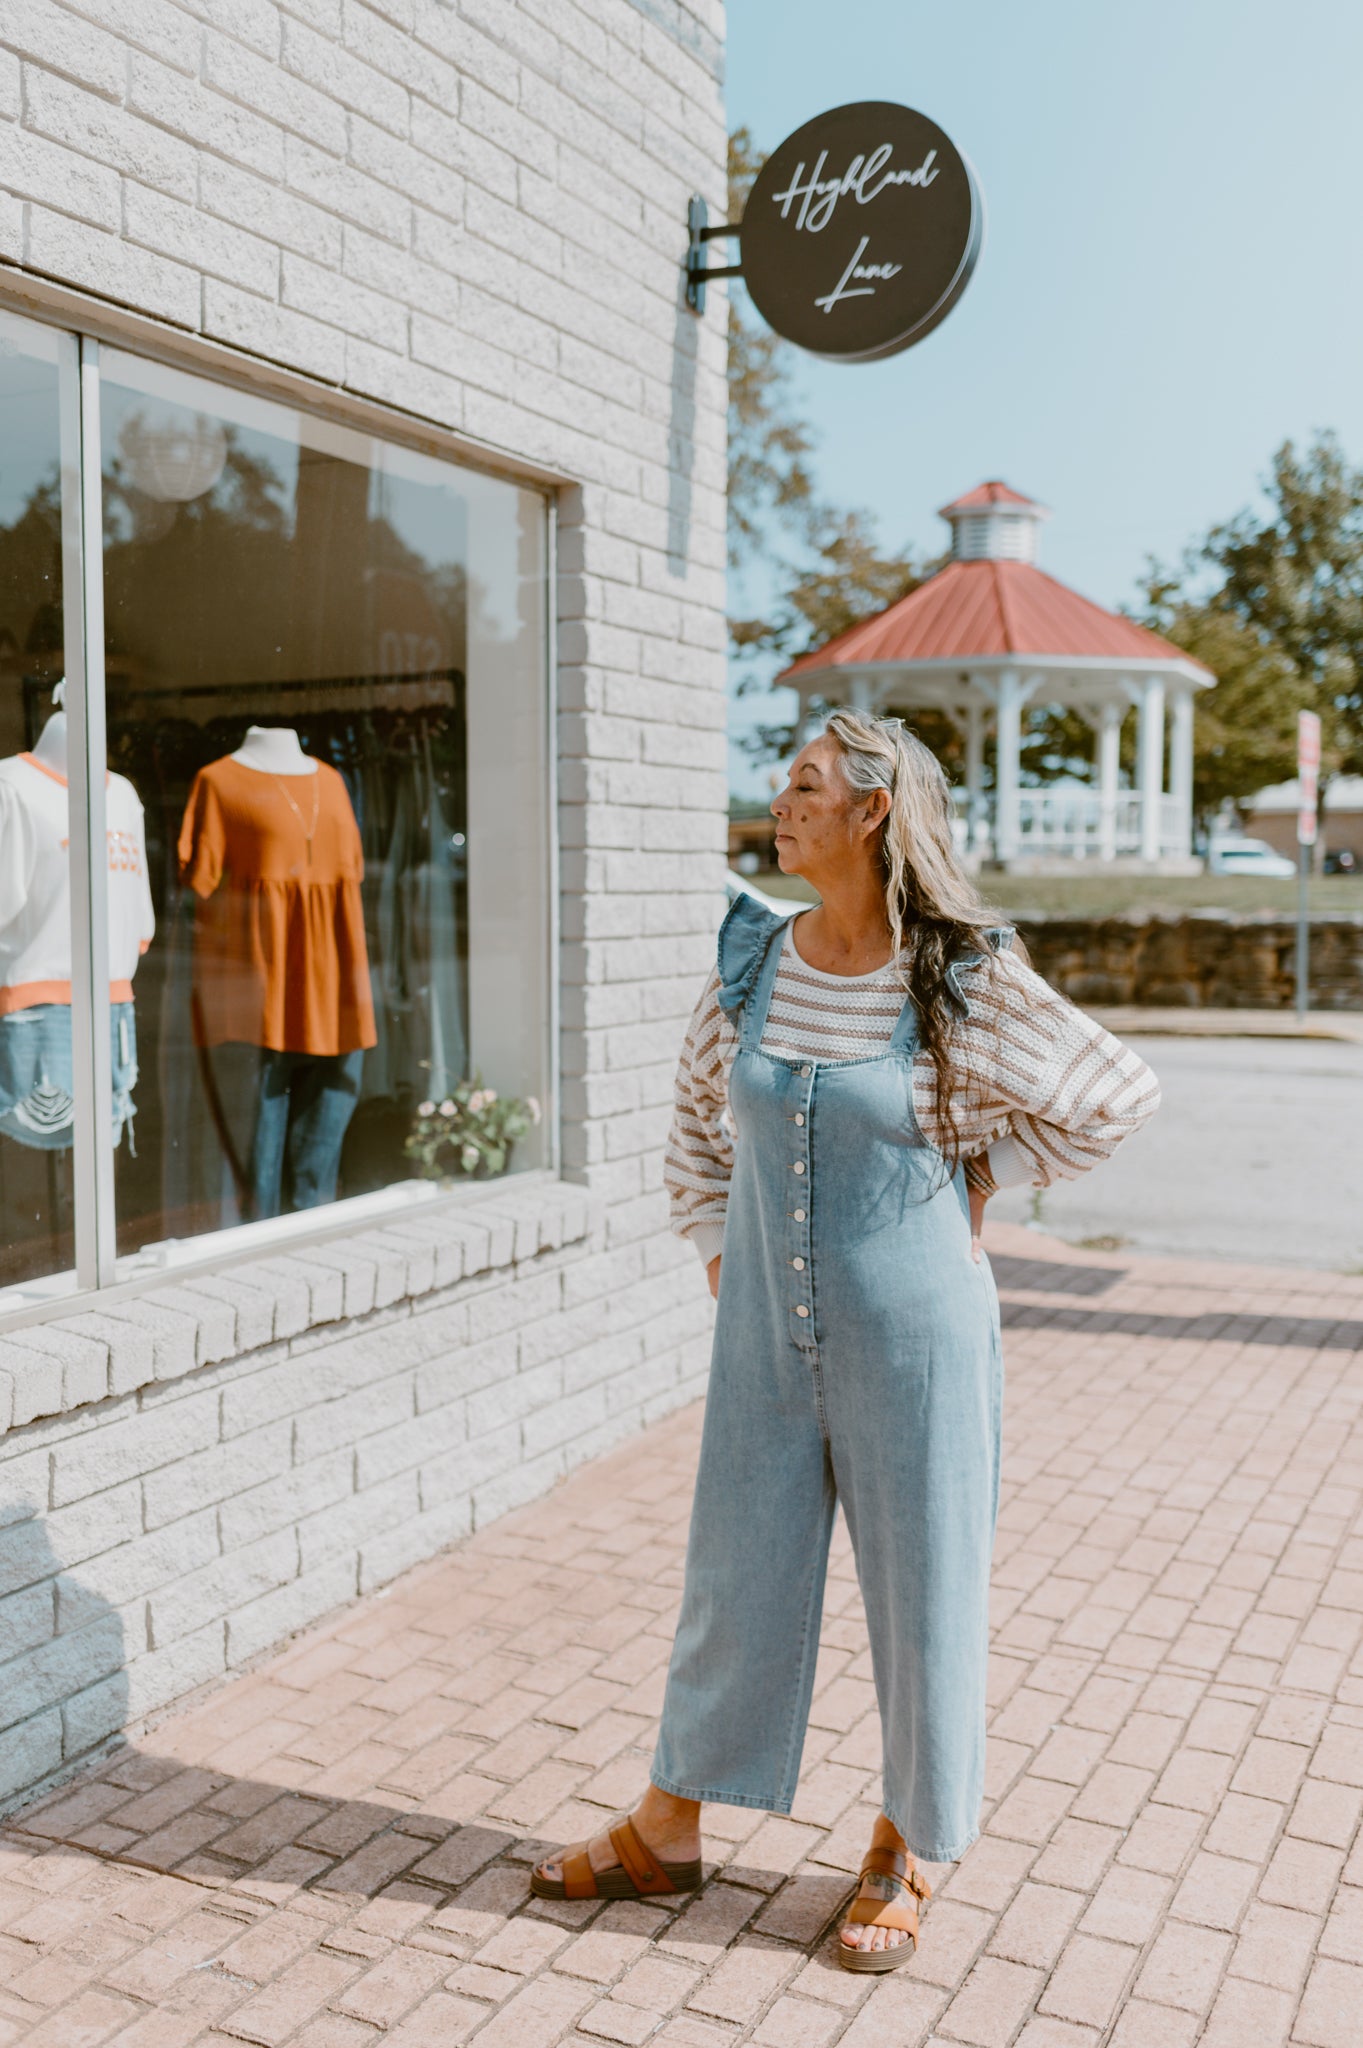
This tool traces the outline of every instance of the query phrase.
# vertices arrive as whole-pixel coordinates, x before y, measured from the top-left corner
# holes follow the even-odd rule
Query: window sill
[[[589,1192],[545,1172],[528,1172],[490,1186],[453,1193],[366,1221],[343,1221],[315,1229],[303,1242],[274,1238],[268,1249],[243,1247],[239,1240],[218,1252],[121,1281],[112,1287],[35,1306],[33,1320],[0,1334],[0,1432],[173,1380],[206,1366],[301,1337],[312,1330],[418,1300],[587,1237],[594,1212]]]

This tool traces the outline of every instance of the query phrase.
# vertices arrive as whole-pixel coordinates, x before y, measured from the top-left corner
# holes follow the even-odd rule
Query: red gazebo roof
[[[1147,629],[1084,598],[1032,564],[1006,560],[954,561],[885,612],[850,628],[822,647],[799,657],[775,681],[788,684],[807,672],[836,667],[940,662],[1004,656],[1078,658],[1102,661],[1173,661],[1212,673],[1185,652]],[[987,482],[947,510],[1000,501],[981,494],[1000,492],[1006,501],[1031,504],[1001,484]]]
[[[949,518],[954,514],[979,510],[996,505],[1010,505],[1044,510],[1037,501],[1017,492],[1000,480],[987,480],[940,509],[939,516]]]

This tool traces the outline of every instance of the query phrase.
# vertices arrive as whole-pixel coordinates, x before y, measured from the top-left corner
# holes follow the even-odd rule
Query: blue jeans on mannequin
[[[252,1214],[259,1219],[280,1215],[287,1181],[291,1207],[296,1210],[321,1206],[334,1201],[342,1146],[358,1098],[364,1055],[361,1050],[330,1056],[263,1050],[260,1055],[257,1109],[250,1164]]]
[[[13,1012],[0,1019],[0,1132],[32,1150],[67,1150],[73,1144],[75,1104],[71,1005],[45,1003]],[[135,1011],[132,1001],[110,1005],[113,1142],[117,1147],[126,1127],[132,1151],[133,1092],[138,1080]]]

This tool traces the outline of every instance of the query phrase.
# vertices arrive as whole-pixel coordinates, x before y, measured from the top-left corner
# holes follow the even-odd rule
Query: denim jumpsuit
[[[711,1373],[681,1606],[652,1777],[658,1787],[684,1797],[789,1813],[795,1793],[815,1671],[829,1541],[838,1502],[846,1515],[865,1607],[883,1732],[883,1808],[915,1855],[936,1863],[957,1859],[976,1836],[982,1791],[989,1565],[998,1496],[1002,1371],[997,1295],[986,1263],[973,1263],[965,1181],[921,1135],[911,1103],[917,1015],[907,999],[887,1049],[873,1057],[834,1062],[773,1056],[760,1046],[786,924],[748,898],[739,898],[720,931],[720,1003],[739,1029],[728,1094],[736,1135]]]

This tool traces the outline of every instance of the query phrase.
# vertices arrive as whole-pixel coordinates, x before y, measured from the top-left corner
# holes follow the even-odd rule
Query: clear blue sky
[[[1171,558],[1206,527],[1252,501],[1275,446],[1333,426],[1356,462],[1363,450],[1363,5],[1345,0],[1147,0],[1140,7],[1093,0],[976,1],[946,0],[728,0],[728,113],[767,150],[820,109],[861,98],[897,99],[932,116],[972,160],[986,197],[987,239],[975,276],[956,310],[924,343],[883,364],[839,365],[798,358],[800,398],[818,434],[817,475],[826,495],[876,512],[882,541],[936,553],[947,536],[933,509],[986,476],[999,476],[1053,508],[1042,536],[1042,566],[1108,606],[1131,600],[1146,554]],[[736,768],[734,787],[760,794],[762,779]]]

